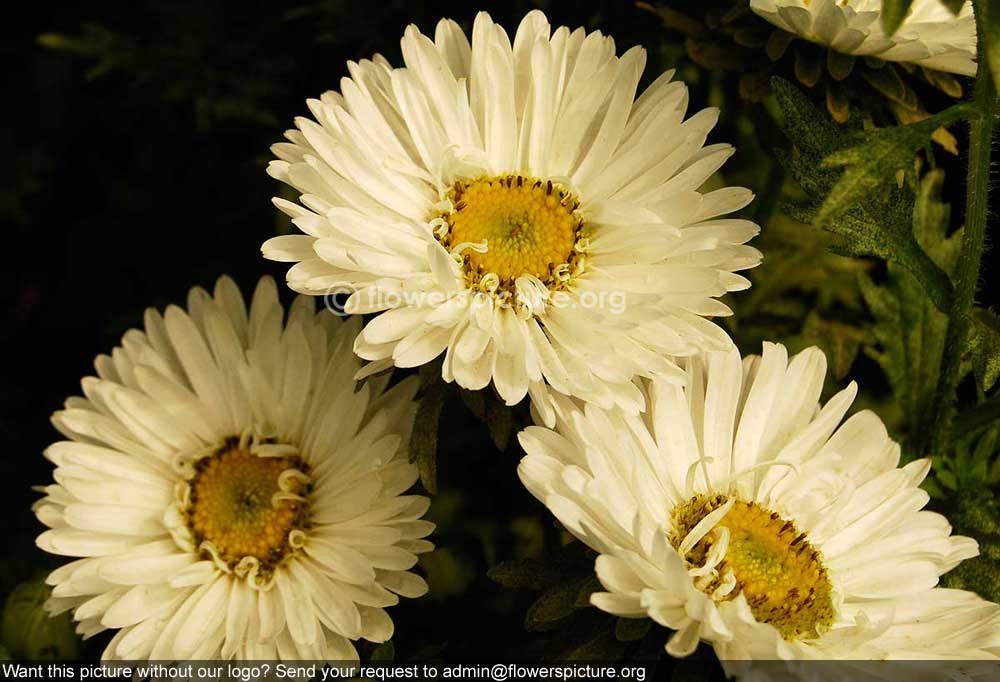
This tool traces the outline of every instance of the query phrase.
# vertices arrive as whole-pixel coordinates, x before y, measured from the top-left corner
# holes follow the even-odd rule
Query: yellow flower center
[[[723,592],[721,600],[734,599],[740,592],[744,595],[756,619],[774,626],[786,640],[816,636],[833,622],[832,586],[820,555],[793,523],[753,502],[737,501],[710,533],[700,540],[686,557],[690,564],[701,567],[708,558],[712,545],[719,540],[721,527],[729,530],[728,546],[724,557],[708,580],[696,584],[708,594]],[[725,495],[695,497],[675,509],[673,516],[675,531],[670,540],[676,548],[700,520],[727,502]],[[729,591],[721,590],[730,570],[736,586]]]
[[[518,175],[507,175],[456,182],[447,195],[455,209],[443,217],[448,226],[447,234],[442,237],[442,242],[449,250],[460,246],[467,283],[471,286],[477,285],[485,275],[492,273],[497,276],[501,288],[510,289],[515,279],[523,275],[532,275],[550,286],[557,286],[573,274],[577,264],[577,245],[583,223],[577,211],[578,202],[570,193],[551,182]]]
[[[198,545],[209,542],[217,557],[233,568],[246,557],[255,557],[264,573],[274,568],[290,551],[289,535],[293,530],[304,527],[308,506],[302,497],[309,490],[304,464],[296,457],[260,457],[233,441],[216,453],[197,462],[195,476],[190,482],[191,497],[187,520]]]

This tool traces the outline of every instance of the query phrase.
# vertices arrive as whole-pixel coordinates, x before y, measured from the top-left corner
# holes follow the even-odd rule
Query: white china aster
[[[881,23],[882,0],[751,0],[751,7],[755,13],[785,31],[845,54],[876,57],[883,60],[917,64],[933,70],[972,76],[976,71],[976,29],[971,0],[966,3],[956,17],[938,0],[914,0],[907,18],[892,36],[886,36]]]
[[[572,533],[599,553],[595,570],[606,591],[592,595],[593,605],[623,617],[647,617],[675,631],[665,647],[672,656],[689,655],[702,640],[710,643],[732,673],[734,660],[773,659],[990,658],[1000,656],[1000,607],[969,592],[936,587],[939,576],[979,551],[974,540],[953,535],[945,517],[922,509],[929,498],[918,486],[930,468],[926,459],[898,467],[900,450],[875,414],[862,410],[841,423],[857,392],[853,383],[819,407],[826,368],[825,356],[815,347],[789,359],[783,345],[765,344],[763,356],[741,359],[735,350],[687,359],[688,386],[645,381],[650,406],[645,415],[631,415],[559,398],[557,429],[530,426],[519,437],[527,453],[518,470],[523,482]]]
[[[727,334],[706,318],[731,313],[716,297],[750,286],[736,271],[757,265],[760,254],[744,244],[759,231],[750,221],[719,218],[749,204],[752,192],[735,186],[704,193],[698,190],[734,151],[730,144],[704,144],[719,115],[708,108],[685,119],[689,99],[685,85],[664,74],[634,100],[646,53],[636,46],[618,58],[614,41],[601,33],[550,27],[541,11],[525,16],[513,40],[483,12],[476,17],[470,42],[455,22],[442,19],[432,40],[410,25],[401,41],[405,68],[392,68],[382,56],[347,65],[351,76],[308,106],[316,120],[301,118],[274,151],[270,174],[300,191],[301,205],[276,198],[275,202],[305,234],[275,237],[262,247],[266,258],[296,263],[287,274],[294,290],[315,295],[352,291],[345,309],[351,313],[379,313],[356,340],[355,352],[379,366],[417,367],[444,353],[442,376],[472,390],[493,384],[509,405],[530,394],[552,419],[547,388],[609,407],[617,405],[635,413],[643,408],[641,392],[631,383],[634,376],[681,376],[678,368],[666,355],[685,356],[706,348],[731,347]]]
[[[84,397],[71,398],[52,421],[68,440],[55,443],[44,453],[57,467],[34,511],[48,529],[36,541],[47,552],[79,558],[52,572],[53,597],[46,606],[55,613],[72,609],[82,635],[118,628],[104,655],[124,659],[358,659],[351,640],[386,641],[394,627],[384,608],[427,591],[423,579],[408,571],[432,545],[425,538],[434,525],[421,519],[430,500],[404,493],[418,477],[406,456],[416,385],[412,378],[387,389],[388,376],[372,378],[357,389],[353,377],[361,364],[350,348],[361,324],[314,311],[314,299],[300,297],[285,316],[272,279],[261,279],[248,312],[235,283],[222,277],[211,295],[199,288],[191,290],[186,312],[177,306],[146,313],[144,331],[130,330],[110,355],[96,358],[97,376],[83,379]]]

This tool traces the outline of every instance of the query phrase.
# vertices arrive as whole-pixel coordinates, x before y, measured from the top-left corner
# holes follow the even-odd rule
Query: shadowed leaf
[[[988,391],[996,382],[1000,374],[1000,319],[996,314],[984,309],[976,308],[969,316],[971,322],[969,343],[972,357],[974,371],[981,390]]]
[[[422,483],[429,493],[433,494],[437,493],[437,466],[436,462],[439,424],[442,409],[447,393],[447,384],[439,379],[424,388],[424,392],[415,416],[410,446],[410,461],[416,463]]]

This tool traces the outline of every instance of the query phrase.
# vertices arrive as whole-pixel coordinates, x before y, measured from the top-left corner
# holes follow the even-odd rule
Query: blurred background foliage
[[[141,321],[142,308],[182,301],[190,287],[229,273],[248,291],[263,272],[282,279],[284,269],[259,257],[260,243],[291,226],[273,210],[268,198],[284,190],[265,174],[270,146],[305,108],[305,99],[337,87],[347,62],[380,52],[399,65],[399,38],[409,22],[429,33],[442,15],[469,27],[478,7],[449,0],[427,3],[386,0],[376,6],[338,0],[246,3],[233,0],[147,0],[127,4],[98,0],[87,3],[28,3],[20,20],[3,22],[5,101],[0,139],[7,152],[0,187],[0,213],[5,239],[0,410],[5,548],[0,558],[0,592],[7,601],[0,630],[1,655],[47,658],[97,657],[106,637],[80,644],[64,618],[42,622],[36,613],[46,591],[37,576],[58,563],[34,548],[33,486],[51,480],[50,466],[39,453],[57,437],[47,418],[92,370],[92,361]],[[764,227],[755,245],[766,254],[749,291],[729,296],[737,316],[722,321],[745,353],[759,351],[762,339],[784,341],[793,351],[815,344],[826,350],[831,368],[828,392],[855,378],[862,390],[855,409],[875,408],[910,457],[936,376],[941,341],[940,314],[911,271],[859,253],[846,235],[810,226],[815,177],[798,177],[806,150],[796,138],[795,123],[832,133],[920,120],[944,107],[970,83],[897,69],[872,76],[872,65],[856,65],[843,81],[829,75],[844,64],[820,61],[813,46],[790,44],[738,2],[671,2],[669,8],[619,0],[583,0],[573,3],[513,1],[483,4],[511,33],[527,9],[541,6],[553,23],[601,30],[615,37],[620,50],[641,43],[650,53],[644,83],[671,67],[691,86],[691,111],[711,104],[724,110],[710,141],[731,141],[739,151],[713,182],[745,185],[758,195],[745,213]],[[644,621],[621,621],[588,607],[593,556],[568,537],[517,481],[517,430],[529,420],[526,407],[504,411],[494,396],[440,386],[428,371],[415,447],[426,487],[438,489],[431,512],[439,550],[421,560],[431,588],[428,598],[394,607],[396,642],[363,653],[396,660],[517,657],[658,658],[666,634]],[[948,513],[959,531],[979,537],[985,555],[945,578],[946,584],[978,590],[996,600],[1000,547],[997,403],[985,368],[978,383],[964,370],[954,449],[935,453],[936,473],[928,483],[935,507]],[[944,271],[962,219],[964,165],[954,149],[964,147],[961,125],[937,130],[898,184],[906,230]],[[721,675],[707,651],[685,662],[665,664],[678,679]],[[801,98],[801,120],[791,117],[772,92],[777,75]],[[987,284],[978,300],[987,330],[998,289]],[[993,357],[970,347],[965,367]],[[996,258],[987,253],[983,281],[992,283]],[[979,349],[993,342],[984,332]]]

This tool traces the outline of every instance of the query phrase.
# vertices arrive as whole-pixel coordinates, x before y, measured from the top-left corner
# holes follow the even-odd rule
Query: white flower
[[[938,0],[914,0],[907,17],[892,37],[884,35],[880,17],[882,0],[751,0],[751,7],[755,13],[785,31],[845,54],[876,57],[883,60],[918,64],[929,69],[971,76],[976,73],[976,29],[971,0],[964,5],[956,17]]]
[[[729,187],[702,194],[698,190],[734,151],[730,144],[704,144],[719,115],[717,109],[705,109],[684,120],[689,98],[685,85],[664,74],[633,102],[646,54],[637,46],[618,58],[614,41],[598,32],[551,28],[541,11],[526,15],[513,40],[483,12],[476,17],[470,42],[454,21],[441,20],[432,40],[410,25],[401,42],[406,68],[392,68],[381,56],[349,66],[340,88],[308,103],[316,121],[302,118],[275,149],[270,174],[301,191],[301,205],[278,199],[274,201],[305,234],[276,237],[262,247],[266,258],[297,263],[287,272],[290,287],[307,294],[353,291],[345,309],[352,313],[381,312],[356,339],[355,352],[380,366],[414,367],[445,353],[442,378],[473,390],[493,383],[508,404],[518,403],[529,391],[551,419],[545,387],[606,406],[618,405],[635,413],[644,407],[634,376],[681,376],[678,367],[664,355],[685,356],[706,348],[730,348],[728,336],[706,317],[731,314],[715,297],[748,287],[749,281],[733,272],[757,265],[761,254],[744,244],[759,231],[750,221],[719,218],[749,204],[753,194],[744,188]]]
[[[36,541],[46,552],[80,558],[54,571],[47,580],[54,588],[48,608],[55,613],[72,609],[85,637],[109,628],[119,629],[105,651],[105,658],[142,659],[240,658],[357,660],[352,640],[386,641],[394,626],[383,608],[426,592],[426,582],[408,570],[433,545],[424,539],[434,525],[421,519],[430,502],[425,496],[402,495],[418,478],[406,455],[417,384],[411,378],[386,389],[387,376],[372,378],[356,389],[353,376],[361,364],[350,348],[360,325],[314,311],[314,300],[300,296],[285,319],[272,279],[261,279],[248,312],[233,281],[221,278],[212,297],[199,287],[190,291],[187,312],[173,305],[163,315],[148,309],[144,331],[130,330],[110,355],[96,358],[97,376],[82,380],[85,397],[72,397],[52,421],[68,439],[54,444],[44,453],[57,467],[34,511],[48,528]]]
[[[560,399],[557,430],[531,426],[519,435],[527,454],[518,468],[521,479],[573,534],[599,553],[595,571],[607,592],[595,593],[591,602],[601,609],[625,617],[647,617],[675,631],[665,648],[674,656],[688,655],[702,639],[710,643],[722,660],[781,659],[979,658],[1000,656],[1000,608],[969,592],[936,587],[939,576],[979,552],[975,540],[954,536],[945,517],[922,509],[929,498],[918,486],[930,468],[926,459],[898,467],[900,450],[875,414],[862,410],[840,423],[857,393],[853,383],[819,408],[826,367],[825,355],[814,347],[789,360],[784,346],[765,343],[763,356],[741,359],[735,350],[687,360],[688,387],[656,381],[646,383],[650,407],[645,415],[630,415]]]

